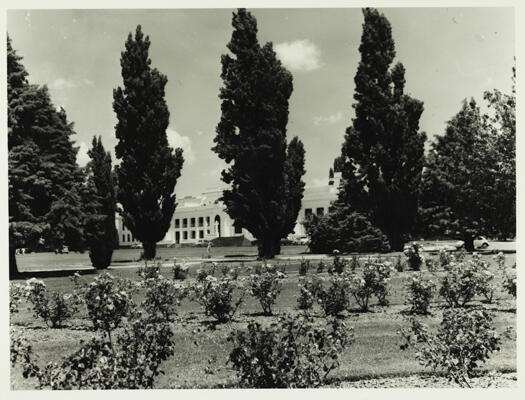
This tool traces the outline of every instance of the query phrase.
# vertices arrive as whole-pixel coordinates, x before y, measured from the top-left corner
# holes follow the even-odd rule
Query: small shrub
[[[174,264],[172,271],[173,271],[173,279],[176,280],[185,280],[188,276],[189,272],[189,268],[185,265],[177,264],[175,261]]]
[[[388,296],[388,284],[393,268],[390,263],[384,263],[371,259],[370,259],[365,262],[361,275],[353,274],[350,277],[350,292],[363,312],[369,310],[369,302],[372,295],[376,296],[380,305],[388,305],[387,294]]]
[[[36,378],[38,389],[143,389],[152,388],[156,377],[164,372],[160,369],[161,363],[174,354],[173,333],[167,323],[152,323],[141,315],[137,315],[124,325],[118,334],[114,343],[107,339],[94,337],[86,342],[81,342],[81,347],[75,352],[67,357],[61,363],[50,362],[43,368],[39,367],[32,353],[32,348],[24,338],[11,335],[11,362],[13,366],[20,362],[22,366],[24,378]]]
[[[450,252],[444,249],[440,249],[438,255],[439,264],[442,269],[447,270],[449,265],[450,265],[453,260],[453,258]]]
[[[333,271],[338,274],[342,274],[345,270],[346,267],[348,263],[344,258],[340,257],[339,253],[340,254],[339,250],[334,250],[333,253],[334,257],[333,264]]]
[[[23,285],[10,282],[9,285],[9,310],[11,314],[18,313],[20,304],[26,296],[26,293]]]
[[[137,275],[140,277],[145,280],[148,279],[153,279],[157,278],[160,273],[161,262],[158,263],[153,265],[147,265],[147,262],[143,267],[139,267],[137,270]]]
[[[257,322],[249,322],[247,331],[239,330],[232,332],[228,340],[234,343],[229,358],[229,362],[237,372],[242,387],[257,388],[308,388],[317,387],[325,383],[329,373],[339,366],[339,355],[353,340],[352,330],[346,328],[343,322],[333,319],[326,322],[326,326],[316,326],[311,316],[304,315],[297,317],[286,316],[268,327],[263,327]]]
[[[506,258],[504,254],[505,253],[499,252],[497,255],[493,256],[493,260],[494,259],[499,270],[503,272],[505,271],[505,262]]]
[[[470,387],[469,381],[480,364],[486,362],[494,351],[499,351],[501,339],[494,327],[492,315],[482,309],[445,309],[441,324],[436,334],[429,333],[427,326],[414,319],[410,321],[410,328],[399,331],[405,340],[401,347],[403,349],[413,345],[418,351],[416,355],[421,364],[434,369],[443,369],[449,378],[462,386]]]
[[[413,314],[428,314],[428,311],[430,304],[436,285],[431,279],[425,278],[420,272],[419,274],[415,274],[408,278],[405,284],[405,289],[407,293],[406,303],[411,306],[409,312]]]
[[[75,296],[54,291],[48,292],[43,281],[32,278],[26,282],[25,291],[25,296],[31,305],[35,316],[43,319],[47,326],[54,328],[62,328],[64,322],[72,317],[78,310],[78,302]]]
[[[353,273],[354,272],[361,267],[357,256],[353,254],[350,263],[350,269]]]
[[[322,290],[322,280],[316,276],[310,277],[301,277],[299,281],[299,285],[300,291],[299,296],[297,300],[297,308],[301,310],[308,310],[312,309],[318,297]]]
[[[111,332],[121,324],[122,320],[129,312],[132,306],[132,302],[130,294],[125,289],[125,283],[116,279],[108,273],[105,273],[96,277],[88,286],[85,295],[85,302],[87,306],[89,318],[93,324],[95,330],[103,330],[107,335],[111,342]]]
[[[320,260],[317,266],[316,273],[318,273],[319,274],[324,272],[326,265],[324,262],[324,261]]]
[[[408,268],[414,271],[419,271],[424,262],[424,258],[421,254],[422,246],[416,242],[412,242],[404,251],[404,253],[407,258]]]
[[[517,293],[516,292],[517,279],[516,272],[516,265],[515,263],[512,267],[505,271],[505,274],[503,280],[503,289],[509,294],[516,298]]]
[[[473,300],[476,295],[484,296],[490,302],[494,292],[494,287],[492,283],[494,276],[489,270],[486,262],[482,261],[479,255],[474,254],[472,260],[468,260],[459,262],[454,261],[449,264],[447,273],[442,278],[439,293],[445,300],[449,307],[463,307]]]
[[[425,265],[427,270],[431,272],[434,272],[436,269],[436,262],[431,258],[425,258]]]
[[[319,288],[318,296],[318,301],[326,316],[339,316],[343,311],[347,310],[350,304],[350,300],[349,296],[350,290],[350,282],[346,274],[333,274],[328,280],[329,286],[325,288]]]
[[[401,255],[397,256],[395,266],[394,265],[395,270],[399,272],[403,272],[405,268],[401,256],[399,256]]]
[[[159,277],[155,279],[149,279],[146,283],[146,289],[145,298],[142,304],[142,306],[152,320],[159,321],[170,322],[173,314],[176,314],[176,309],[180,304],[181,301],[186,297],[187,293],[186,289],[179,284],[177,284],[159,275]]]
[[[282,288],[282,280],[285,276],[281,272],[277,272],[274,268],[267,269],[269,268],[264,267],[262,273],[259,275],[255,274],[251,275],[249,283],[251,295],[258,299],[265,315],[272,315],[272,308],[275,303],[276,299]]]
[[[203,308],[206,315],[211,316],[221,323],[227,322],[232,319],[236,311],[243,301],[244,297],[244,291],[235,303],[233,300],[233,293],[235,288],[242,288],[240,284],[236,284],[232,279],[228,277],[219,279],[213,276],[209,275],[201,282],[197,282],[194,288],[194,292],[197,300]]]
[[[299,275],[302,276],[306,276],[310,267],[310,260],[306,260],[303,258],[300,263],[299,268]]]

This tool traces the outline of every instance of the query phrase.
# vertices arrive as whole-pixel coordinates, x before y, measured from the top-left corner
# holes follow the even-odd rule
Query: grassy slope
[[[196,302],[186,301],[181,305],[179,314],[173,324],[176,340],[176,355],[164,364],[165,375],[158,378],[157,388],[230,386],[235,383],[235,373],[226,364],[231,345],[225,340],[232,329],[245,327],[247,319],[255,318],[264,323],[269,323],[277,317],[265,317],[258,315],[261,309],[256,299],[247,297],[233,323],[218,326],[216,330],[210,330],[206,322],[210,320],[202,311]],[[390,307],[373,307],[369,313],[351,312],[345,317],[347,325],[354,327],[355,342],[341,354],[341,366],[333,373],[334,377],[350,380],[381,376],[399,376],[426,371],[416,361],[412,350],[400,351],[397,330],[403,326],[404,320],[401,312],[404,308],[403,280],[409,273],[395,273],[391,283]],[[82,317],[71,322],[71,326],[65,329],[45,329],[45,324],[40,320],[35,320],[29,311],[21,309],[20,313],[13,316],[11,323],[14,329],[23,331],[34,344],[34,351],[42,365],[52,360],[57,361],[74,351],[78,346],[79,340],[89,338],[89,321]],[[287,265],[288,275],[274,309],[276,315],[286,312],[295,312],[296,298],[298,294],[298,283],[297,265]],[[500,332],[509,325],[515,328],[516,314],[512,310],[516,304],[507,296],[498,292],[496,303],[488,306],[496,312],[496,324]],[[505,340],[501,351],[493,356],[486,365],[486,369],[516,370],[516,341]],[[71,291],[73,286],[68,278],[49,278],[44,280],[49,289]],[[21,377],[20,369],[16,367],[12,371],[12,387],[17,389],[32,388],[34,383]],[[432,315],[425,318],[433,328],[439,323],[442,302],[435,302],[432,308]],[[112,270],[112,274],[137,280],[135,270],[129,269]],[[165,276],[171,277],[170,269],[166,268],[162,270]],[[506,262],[513,263],[515,257],[509,256]],[[207,365],[213,374],[204,372]],[[92,280],[93,276],[85,276],[85,280]]]

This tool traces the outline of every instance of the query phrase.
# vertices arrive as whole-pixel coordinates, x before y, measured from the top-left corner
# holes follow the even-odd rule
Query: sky
[[[232,9],[145,9],[139,10],[7,10],[7,30],[29,74],[29,82],[48,85],[54,105],[64,107],[76,133],[73,138],[79,148],[78,163],[83,166],[88,160],[87,151],[94,135],[101,135],[104,146],[114,154],[116,117],[112,107],[112,90],[121,84],[120,57],[127,36],[139,24],[151,40],[150,55],[152,66],[167,75],[166,99],[170,114],[170,124],[167,133],[170,145],[184,148],[185,164],[175,190],[177,196],[197,194],[221,185],[220,172],[225,165],[211,149],[220,115],[219,89],[222,85],[220,59],[231,36]],[[425,103],[419,126],[429,139],[444,133],[446,124],[459,110],[463,99],[472,97],[483,106],[483,92],[497,88],[505,93],[511,90],[511,71],[515,56],[514,13],[512,8],[380,8],[391,24],[396,50],[396,62],[402,62],[406,70],[406,92]],[[271,40],[280,59],[293,75],[294,89],[290,101],[287,137],[297,136],[304,142],[306,153],[306,173],[304,179],[308,187],[326,184],[333,159],[339,154],[345,131],[353,119],[354,78],[360,57],[358,49],[361,38],[363,16],[360,8],[328,9],[278,9],[258,8],[250,10],[258,21],[258,38],[261,44]]]

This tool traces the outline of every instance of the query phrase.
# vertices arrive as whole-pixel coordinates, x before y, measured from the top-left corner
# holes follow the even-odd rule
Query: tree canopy
[[[82,250],[84,246],[83,239],[83,215],[80,198],[81,186],[83,182],[83,173],[76,163],[77,148],[73,146],[71,137],[74,133],[72,123],[68,122],[64,109],[57,110],[50,98],[47,87],[30,84],[27,79],[28,74],[21,62],[21,58],[12,47],[11,40],[8,36],[7,43],[8,123],[9,236],[10,258],[10,277],[16,276],[17,272],[15,253],[16,248],[27,247],[34,247],[40,244],[48,248],[61,249],[65,244],[73,250]]]
[[[381,229],[387,236],[393,250],[400,250],[415,221],[418,207],[421,176],[424,160],[424,143],[427,135],[419,131],[419,120],[423,110],[423,103],[404,93],[405,69],[400,62],[390,68],[396,54],[389,21],[375,9],[363,9],[364,21],[360,47],[361,58],[354,81],[356,85],[354,99],[355,118],[346,132],[341,154],[334,162],[334,170],[342,172],[343,181],[339,197],[342,203],[351,206],[353,210],[367,217],[373,225]]]
[[[224,191],[222,198],[227,212],[237,225],[247,229],[259,240],[259,257],[270,258],[280,251],[280,239],[292,232],[300,207],[304,185],[301,180],[304,170],[304,147],[296,137],[287,146],[286,129],[288,118],[288,103],[293,89],[292,76],[277,58],[271,42],[261,46],[257,39],[257,20],[243,8],[233,15],[233,30],[231,39],[227,46],[231,53],[221,57],[223,86],[220,93],[222,115],[216,130],[214,151],[230,166],[222,172],[222,180],[231,186]]]
[[[150,259],[155,257],[156,243],[163,239],[170,226],[171,219],[176,208],[175,185],[181,173],[184,159],[180,148],[172,149],[168,144],[166,133],[169,123],[169,111],[164,97],[167,77],[151,66],[151,61],[148,54],[150,45],[149,36],[144,37],[140,24],[136,29],[135,37],[130,33],[125,44],[125,51],[121,53],[121,62],[123,85],[113,91],[113,107],[118,120],[115,130],[118,143],[115,149],[117,158],[122,161],[116,168],[118,182],[117,201],[122,207],[121,211],[123,222],[144,246],[144,258]]]
[[[89,248],[89,255],[93,266],[98,269],[105,268],[110,265],[114,248],[118,242],[116,226],[115,227],[116,204],[115,183],[113,178],[112,163],[110,153],[105,151],[101,138],[94,136],[92,142],[92,146],[88,153],[90,160],[86,167],[87,173],[87,180],[83,200],[86,217],[85,226],[85,232],[86,242]]]

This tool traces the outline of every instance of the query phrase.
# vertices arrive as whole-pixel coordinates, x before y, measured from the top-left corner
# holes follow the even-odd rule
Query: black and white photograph
[[[8,225],[3,237],[4,273],[8,284],[9,312],[5,311],[5,392],[36,394],[51,390],[206,389],[349,389],[417,389],[506,389],[506,395],[517,399],[518,381],[516,119],[518,8],[510,4],[406,6],[351,2],[301,4],[152,2],[109,2],[105,5],[11,3],[4,9],[6,70],[3,159],[3,204]]]

